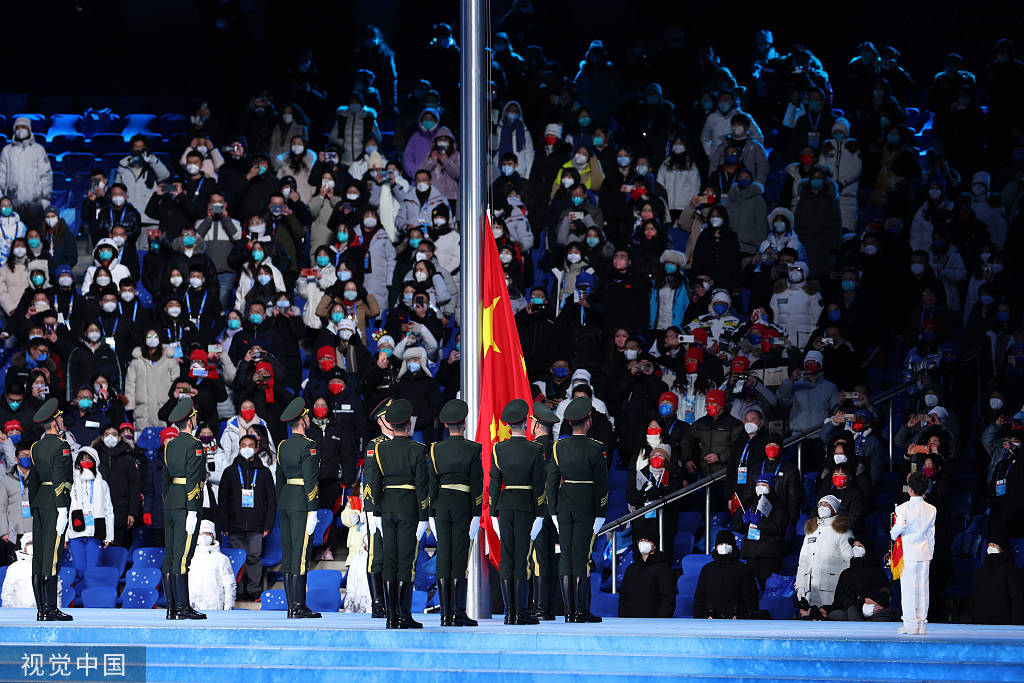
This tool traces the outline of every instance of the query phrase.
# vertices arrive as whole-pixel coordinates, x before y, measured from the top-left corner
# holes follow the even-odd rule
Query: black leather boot
[[[385,618],[386,615],[383,578],[381,572],[370,572],[368,575],[368,585],[371,597],[372,607],[372,618]]]
[[[420,629],[424,626],[412,618],[411,609],[412,599],[414,586],[412,582],[400,582],[399,587],[400,599],[399,628],[404,629]]]
[[[530,614],[529,605],[529,581],[525,579],[515,581],[514,590],[514,598],[516,606],[516,624],[521,625],[535,625],[539,624],[539,620]]]
[[[321,618],[321,614],[309,609],[306,604],[306,574],[291,574],[286,580],[286,584],[291,586],[290,590],[291,596],[288,613],[288,618]]]
[[[467,602],[468,580],[465,578],[454,578],[452,583],[453,617],[455,626],[464,626],[473,627],[478,626],[478,622],[468,616],[466,612]]]
[[[282,582],[286,597],[286,603],[288,610],[288,618],[292,618],[292,614],[294,603],[292,593],[291,576],[293,575],[289,573],[282,573]]]
[[[64,613],[59,609],[58,602],[58,576],[45,576],[43,586],[44,598],[47,608],[44,617],[44,621],[72,621],[73,617]]]
[[[576,623],[600,623],[603,621],[601,617],[594,615],[590,612],[590,577],[585,576],[583,577],[575,577],[576,585],[575,602],[575,615]]]
[[[399,583],[396,581],[384,581],[384,591],[386,615],[386,629],[396,629],[400,628],[399,609]]]
[[[439,604],[441,619],[440,626],[455,626],[454,617],[452,607],[451,584],[451,580],[447,578],[438,578],[437,583]]]
[[[531,614],[540,621],[550,621],[556,619],[551,604],[551,585],[549,576],[535,576],[533,580],[534,596],[534,610]]]
[[[560,586],[564,610],[564,623],[576,623],[574,600],[574,591],[575,589],[572,576],[560,576]]]
[[[177,605],[175,601],[174,588],[174,577],[169,573],[163,573],[162,578],[166,603],[166,620],[177,620]]]
[[[44,592],[44,577],[40,575],[32,574],[31,579],[33,593],[37,609],[37,621],[44,621],[48,610]]]
[[[173,576],[175,583],[174,591],[177,607],[177,620],[203,620],[208,617],[204,614],[199,612],[192,608],[190,602],[188,582],[188,574],[179,574]]]
[[[514,599],[514,581],[511,579],[500,579],[500,585],[504,606],[504,623],[507,625],[515,625],[517,622],[517,617]]]

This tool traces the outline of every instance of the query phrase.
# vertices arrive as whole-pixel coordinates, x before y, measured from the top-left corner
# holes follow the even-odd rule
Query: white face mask
[[[347,341],[351,338],[353,334],[351,330],[344,329],[339,331],[339,337],[343,340]]]
[[[504,252],[499,255],[499,259],[502,264],[506,264],[510,263],[513,259],[512,253]]]
[[[39,313],[49,310],[49,303],[44,300],[42,301],[38,301],[34,304],[36,312]]]
[[[182,276],[170,276],[169,280],[172,286],[176,287],[180,287],[183,281]]]
[[[575,165],[580,166],[584,166],[588,161],[588,156],[581,154],[575,154],[573,160]]]
[[[564,176],[561,182],[564,188],[568,188],[572,186],[575,182],[571,176]]]
[[[852,546],[852,556],[855,558],[862,558],[865,556],[866,550],[863,546]]]
[[[638,549],[641,555],[649,555],[653,550],[653,544],[647,541],[640,541],[638,544]]]
[[[72,277],[68,276],[63,276],[58,279],[58,284],[63,287],[68,287],[72,286],[73,282]]]
[[[201,546],[212,546],[214,540],[212,536],[208,534],[200,534],[198,539],[197,544]]]
[[[111,239],[118,248],[123,247],[125,243],[125,238],[119,235],[111,238]]]
[[[351,202],[359,199],[359,193],[355,192],[357,193],[347,193],[346,195],[346,199]]]
[[[937,201],[942,197],[942,190],[938,188],[930,188],[928,191],[928,195],[932,200]]]
[[[104,312],[111,313],[117,310],[117,302],[111,301],[107,301],[102,304],[102,308]]]
[[[1002,409],[1004,405],[1004,401],[1002,399],[995,397],[991,397],[989,403],[991,410],[998,410]]]
[[[794,283],[801,283],[804,279],[804,275],[802,271],[798,269],[793,269],[789,271],[788,278],[790,282]]]
[[[817,511],[819,519],[827,519],[833,516],[833,512],[830,507],[822,505],[817,507]]]
[[[254,458],[254,448],[250,447],[243,447],[239,449],[239,453],[243,458],[248,460]]]
[[[188,164],[185,168],[187,173],[191,176],[199,173],[200,167],[195,164]]]
[[[416,185],[416,191],[422,193],[426,193],[431,187],[430,183],[424,182],[418,182]]]
[[[428,277],[428,273],[424,271],[415,271],[414,276],[415,280],[419,282],[425,282]]]
[[[12,251],[13,255],[17,258],[23,258],[27,253],[27,249],[24,247],[15,247]]]
[[[986,549],[986,554],[992,555],[995,554],[999,554],[1001,551],[999,547],[989,545]]]
[[[116,446],[118,442],[118,437],[114,435],[107,435],[103,437],[103,442],[108,448],[112,448]]]
[[[364,227],[371,229],[377,227],[378,223],[377,219],[373,217],[366,217],[363,221]]]
[[[195,151],[196,151],[202,155],[206,155],[206,154],[209,150],[209,148],[205,145],[199,145],[195,147]]]
[[[842,464],[848,462],[847,456],[843,453],[834,453],[834,462],[837,464]]]
[[[755,489],[757,495],[761,496],[766,495],[770,492],[770,487],[766,485],[758,485]]]
[[[447,224],[447,219],[443,217],[439,216],[433,219],[433,224],[439,227]]]
[[[638,353],[637,349],[624,349],[624,355],[627,360],[636,360]]]
[[[305,150],[304,146],[300,145],[292,145],[291,150],[292,154],[298,156],[303,154]]]
[[[756,423],[750,422],[746,422],[744,425],[744,429],[747,434],[752,435],[758,432],[759,427]]]
[[[52,228],[56,226],[59,221],[59,217],[55,216],[47,216],[45,219],[47,226]]]
[[[743,137],[746,133],[746,128],[741,125],[736,125],[732,126],[732,136],[739,137]]]
[[[788,226],[785,221],[780,220],[774,222],[773,225],[774,230],[778,233],[783,233],[787,231]]]
[[[180,315],[181,311],[181,307],[169,307],[166,311],[171,318],[176,318]]]
[[[874,613],[876,606],[875,604],[867,603],[865,602],[862,606],[862,612],[865,618],[870,618]]]
[[[648,434],[646,437],[647,442],[650,446],[655,447],[661,444],[661,438],[660,434],[656,435]]]
[[[99,331],[94,330],[87,333],[86,337],[89,341],[94,343],[99,341],[101,334]]]
[[[29,130],[23,127],[20,127],[15,130],[15,139],[20,140],[26,140],[29,136]]]
[[[925,394],[924,401],[927,407],[932,408],[938,405],[939,401],[939,397],[935,394]]]
[[[110,278],[106,276],[100,276],[96,278],[96,282],[99,286],[104,287],[108,286],[111,282]]]
[[[720,556],[723,556],[731,554],[733,547],[732,545],[725,543],[727,544],[720,544],[716,546],[716,550]]]
[[[284,113],[282,116],[282,121],[286,124],[291,124],[294,120],[293,114],[289,113]]]
[[[147,337],[145,341],[147,347],[151,348],[155,348],[160,345],[160,341],[158,337]]]
[[[203,284],[203,279],[197,277],[189,278],[189,285],[194,289],[199,289]]]
[[[672,153],[677,154],[681,154],[685,153],[686,149],[685,145],[681,144],[674,144],[671,148]]]
[[[262,234],[265,230],[265,223],[254,223],[249,225],[249,230],[254,234]]]
[[[570,252],[566,257],[567,262],[573,264],[579,263],[581,260],[581,254],[574,252]]]
[[[720,217],[716,216],[711,218],[709,222],[712,227],[721,227],[725,221]]]
[[[117,207],[120,207],[124,205],[126,201],[126,197],[123,195],[114,195],[111,199],[112,204]]]

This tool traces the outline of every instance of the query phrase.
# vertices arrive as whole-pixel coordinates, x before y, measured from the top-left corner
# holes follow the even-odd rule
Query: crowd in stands
[[[693,51],[677,30],[615,62],[620,47],[593,40],[577,64],[560,64],[507,29],[525,18],[509,15],[491,42],[488,167],[492,226],[534,393],[561,416],[569,399],[587,395],[596,406],[591,436],[607,444],[613,477],[609,520],[724,470],[712,489],[713,541],[707,565],[686,559],[702,552],[704,495],[688,497],[620,532],[617,582],[622,616],[762,617],[771,597],[789,598],[789,612],[806,619],[898,619],[898,603],[887,567],[889,514],[907,496],[906,475],[922,472],[938,516],[931,619],[1024,624],[1024,582],[1011,551],[1024,532],[1024,350],[1024,65],[1010,40],[996,41],[986,62],[971,65],[952,52],[931,73],[907,73],[897,47],[860,43],[848,63],[824,65],[806,45],[776,45],[769,30],[757,33],[747,62],[725,65],[710,46]],[[366,414],[386,396],[413,403],[417,440],[443,439],[437,411],[460,390],[460,280],[458,47],[448,24],[437,24],[410,74],[399,75],[383,34],[370,26],[349,61],[355,88],[330,106],[316,98],[316,65],[308,54],[284,92],[258,92],[237,111],[215,111],[204,101],[178,116],[179,127],[125,132],[116,165],[97,152],[91,165],[69,174],[65,162],[92,148],[56,149],[75,136],[40,131],[59,117],[9,114],[10,138],[0,154],[0,297],[2,354],[0,536],[6,563],[27,552],[24,474],[38,430],[30,416],[47,396],[61,399],[76,463],[69,552],[79,580],[106,546],[159,545],[161,532],[159,433],[178,396],[190,395],[197,407],[209,477],[204,494],[206,549],[225,540],[248,555],[236,589],[239,599],[259,594],[262,547],[275,526],[274,447],[287,434],[279,416],[292,395],[307,399],[320,460],[319,507],[340,515],[357,495],[364,449],[377,428]],[[234,603],[236,585],[222,585],[223,563],[210,562],[206,609]],[[318,556],[348,551],[338,523]],[[91,111],[78,123],[115,122],[116,114]],[[594,557],[609,584],[609,550]]]

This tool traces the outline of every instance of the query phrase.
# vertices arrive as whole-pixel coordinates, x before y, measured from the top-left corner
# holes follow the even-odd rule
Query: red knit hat
[[[22,431],[22,426],[18,420],[11,420],[4,423],[3,430],[5,432],[12,430]]]
[[[667,402],[672,404],[675,409],[678,409],[678,396],[673,392],[663,392],[659,397],[658,402],[659,404]]]
[[[708,341],[708,331],[704,328],[697,328],[693,330],[692,335],[696,341],[706,345]]]
[[[171,426],[164,429],[160,431],[160,438],[161,446],[165,445],[168,441],[178,436],[179,432],[177,428],[173,426]]]
[[[748,358],[743,356],[736,356],[732,361],[731,365],[735,367],[737,365],[741,367],[743,372],[744,371],[748,370],[750,366],[750,362]]]
[[[118,430],[119,431],[129,430],[134,433],[135,429],[132,423],[128,422],[124,422],[119,425]]]
[[[724,406],[726,401],[726,396],[723,390],[717,389],[713,389],[707,393],[705,403],[714,403],[720,406]]]
[[[691,347],[686,353],[684,358],[684,362],[687,360],[694,359],[698,361],[698,363],[702,363],[704,359],[704,353],[702,349],[695,347]]]

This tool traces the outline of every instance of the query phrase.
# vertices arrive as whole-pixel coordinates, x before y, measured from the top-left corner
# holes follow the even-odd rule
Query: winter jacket
[[[751,459],[747,463],[754,466],[747,470],[747,485],[737,485],[743,492],[740,496],[744,509],[735,513],[732,522],[733,530],[745,535],[741,558],[782,557],[788,553],[787,532],[798,520],[803,494],[802,476],[792,461],[782,460],[781,456],[775,462],[762,457],[758,463]],[[760,499],[755,490],[758,479],[769,479],[771,489],[767,495],[768,501],[772,506],[769,515],[762,515],[758,510]],[[753,526],[757,527],[760,536],[754,539],[750,533]]]
[[[219,487],[219,505],[227,533],[273,531],[277,510],[277,503],[274,479],[268,469],[255,457],[248,461],[239,454],[222,474]],[[243,507],[243,496],[242,489],[253,489],[253,507]]]
[[[667,283],[661,287],[652,287],[650,294],[650,314],[648,322],[649,329],[666,329],[666,326],[657,325],[662,307],[662,295],[671,296],[671,305],[670,326],[682,327],[684,318],[689,302],[689,294],[684,284],[672,289]]]
[[[165,402],[171,387],[180,374],[180,368],[173,354],[173,348],[166,346],[156,362],[143,357],[140,347],[136,347],[132,352],[132,359],[129,363],[126,375],[124,391],[127,401],[126,410],[133,411],[135,428],[138,433],[147,428],[154,427],[162,428],[166,424],[156,415]]]
[[[278,157],[279,155],[286,154],[290,151],[291,141],[293,137],[300,136],[308,139],[308,132],[306,126],[300,121],[294,118],[290,124],[285,124],[280,120],[273,128],[270,135],[270,143],[267,152],[272,158]]]
[[[672,210],[681,210],[687,206],[693,197],[700,193],[700,173],[695,163],[689,169],[681,168],[675,168],[670,165],[670,159],[666,159],[661,165],[657,173],[657,182],[666,189],[668,208]]]
[[[848,140],[842,143],[835,140],[828,140],[822,147],[820,159],[820,164],[832,169],[833,177],[838,185],[841,220],[844,231],[855,231],[857,227],[858,208],[857,199],[862,168],[859,145],[855,140]]]
[[[776,391],[776,395],[786,406],[791,408],[789,422],[791,433],[796,434],[819,428],[832,413],[832,408],[838,404],[839,394],[837,386],[828,380],[820,372],[812,377],[806,374],[795,384],[789,376],[782,383]]]
[[[366,417],[361,399],[350,386],[346,385],[345,391],[336,396],[327,394],[331,419],[321,423],[318,419],[312,422],[308,435],[316,444],[320,462],[319,479],[339,480],[345,485],[352,485],[357,479],[357,461],[361,454],[362,441],[365,434]]]
[[[959,250],[954,245],[948,245],[945,265],[941,260],[939,254],[930,253],[929,262],[937,277],[943,284],[946,297],[946,308],[952,311],[959,311],[961,307],[960,289],[968,279],[968,273]]]
[[[31,131],[31,121],[23,116],[15,119],[14,126],[29,125],[30,135],[24,140],[13,140],[0,151],[0,196],[9,197],[16,206],[32,203],[38,204],[43,208],[49,206],[52,193],[52,171],[49,159],[43,146],[38,143]]]
[[[155,193],[157,183],[165,182],[172,175],[160,159],[148,153],[142,160],[142,165],[137,167],[131,165],[132,155],[127,156],[121,159],[116,170],[115,182],[124,184],[127,189],[128,202],[135,207],[148,207],[151,196]],[[141,218],[144,223],[154,224],[158,221],[153,217],[145,216]]]
[[[336,111],[335,120],[329,135],[329,141],[341,147],[340,161],[345,164],[349,164],[362,154],[366,142],[371,139],[380,140],[381,136],[377,122],[377,112],[371,107],[363,107],[358,110],[352,110],[348,105],[342,105]]]
[[[32,584],[32,555],[17,551],[16,555],[18,559],[9,567],[4,579],[0,601],[5,608],[31,608],[36,606]],[[61,604],[61,595],[64,589],[63,581],[58,578],[58,604]]]
[[[334,286],[338,282],[334,266],[330,264],[322,268],[314,268],[317,274],[313,276],[300,276],[296,281],[296,292],[299,297],[305,300],[302,315],[304,327],[313,330],[321,329],[323,323],[317,312],[318,306],[325,296],[328,289]]]
[[[77,510],[83,511],[85,528],[77,532],[71,523],[67,526],[67,539],[96,537],[96,521],[103,519],[105,528],[105,537],[98,540],[108,543],[113,542],[115,526],[115,515],[108,484],[101,474],[94,469],[94,479],[88,480],[83,477],[83,473],[76,468],[73,477],[69,518]]]
[[[289,175],[295,179],[295,189],[303,203],[309,203],[317,189],[310,185],[309,180],[312,169],[317,160],[316,152],[307,148],[299,162],[298,170],[292,166],[292,155],[290,150],[279,155],[274,160],[276,175],[280,180]]]
[[[719,554],[717,548],[711,552],[712,561],[702,567],[693,598],[693,618],[704,619],[709,617],[729,619],[736,617],[743,618],[756,612],[758,608],[758,593],[755,578],[752,570],[747,564],[740,561],[739,552],[734,543],[732,552],[724,556]]]
[[[620,589],[618,617],[648,618],[670,618],[674,614],[676,587],[669,556],[655,549],[645,560],[640,555],[625,571]]]
[[[756,140],[749,137],[741,140],[733,139],[730,134],[716,142],[710,157],[709,165],[711,169],[716,169],[724,163],[724,148],[730,145],[738,147],[740,152],[740,166],[750,171],[754,181],[763,185],[767,182],[769,171],[769,165],[766,151],[761,141]]]
[[[848,568],[841,573],[835,591],[831,610],[845,610],[851,607],[860,610],[864,603],[865,598],[883,592],[890,592],[888,576],[877,562],[873,562],[866,557],[852,557]]]
[[[813,191],[808,180],[803,182],[798,187],[799,202],[795,211],[794,227],[807,250],[809,266],[815,275],[824,276],[830,272],[832,260],[832,252],[838,249],[840,244],[841,221],[837,188],[832,180],[826,178],[821,190]]]
[[[450,207],[446,198],[436,187],[432,186],[429,194],[425,203],[421,205],[415,187],[411,187],[401,198],[401,204],[395,219],[395,225],[400,234],[404,234],[411,226],[432,226],[432,212],[434,208],[441,204],[448,206],[450,213]]]
[[[936,221],[942,227],[954,206],[953,203],[941,199],[937,204],[927,198],[913,215],[909,236],[909,242],[911,250],[919,250],[930,251],[932,243],[932,237]]]
[[[700,139],[706,154],[710,156],[715,145],[719,143],[723,138],[731,134],[731,120],[736,114],[744,113],[739,106],[735,106],[727,112],[723,113],[717,110],[713,111],[707,116],[700,135]],[[748,132],[748,136],[755,141],[763,145],[764,138],[760,128],[751,116],[746,114],[752,120]]]
[[[580,174],[582,184],[586,189],[596,193],[600,190],[603,184],[605,176],[599,160],[595,157],[591,157],[585,166],[580,167],[575,165],[575,161],[572,159],[564,163],[557,173],[550,192],[550,197],[554,198],[555,194],[562,188],[561,182],[562,174],[571,168],[575,168]]]
[[[740,252],[744,254],[752,254],[756,252],[765,234],[765,226],[767,207],[763,196],[765,187],[759,182],[755,181],[745,189],[741,189],[738,184],[733,184],[729,190],[727,207],[729,215],[729,225],[738,237]]]
[[[220,551],[220,544],[216,540],[209,546],[197,545],[187,573],[190,605],[198,611],[224,610],[232,610],[235,604],[236,592],[236,578],[229,558]]]
[[[263,418],[257,415],[251,423],[246,423],[239,415],[228,419],[220,438],[220,446],[224,451],[226,456],[232,461],[238,456],[240,438],[249,433],[250,426],[259,425],[270,431],[267,423]]]
[[[141,477],[137,463],[130,447],[122,443],[111,449],[101,442],[96,448],[99,458],[99,471],[109,488],[114,514],[114,526],[123,527],[127,526],[127,516],[133,516],[137,524],[142,522],[141,495],[142,497]]]
[[[32,530],[32,516],[23,516],[23,509],[28,513],[28,508],[23,508],[23,501],[27,503],[29,499],[27,476],[22,477],[16,466],[11,468],[0,479],[0,536],[9,536],[9,540],[14,543],[17,537]],[[0,467],[6,468],[6,464],[0,463]]]
[[[716,287],[720,287],[730,291],[736,291],[739,287],[740,244],[737,234],[727,227],[716,228],[709,227],[701,232],[695,239],[692,233],[690,239],[695,241],[691,261],[691,271],[694,275],[701,274],[709,275],[713,278]]]
[[[683,442],[683,461],[693,461],[697,466],[702,478],[726,468],[733,442],[746,438],[743,422],[724,412],[716,418],[706,415],[696,420]],[[718,454],[718,461],[710,464],[704,461],[704,456],[710,453]]]
[[[449,201],[458,200],[460,173],[460,152],[453,148],[443,159],[434,157],[429,154],[421,163],[417,170],[425,170],[430,172],[433,186]],[[446,136],[454,140],[454,136],[447,127],[441,126],[438,131],[436,136]]]
[[[396,254],[395,249],[385,230],[379,227],[370,234],[364,230],[363,237],[364,262],[363,266],[363,286],[369,294],[373,296],[382,307],[387,307],[389,299],[389,293],[388,289],[393,280],[396,263]],[[440,240],[435,240],[435,247],[436,253],[441,251]],[[442,268],[451,271],[450,264],[442,263]],[[459,233],[451,232],[457,239]],[[440,253],[437,260],[441,261]]]
[[[510,124],[506,117],[509,107],[513,105],[517,106],[522,114],[522,108],[521,103],[513,99],[506,102],[502,109],[495,137],[495,144],[491,146],[495,151],[493,155],[493,162],[496,167],[500,166],[501,156],[506,153],[512,153],[516,155],[518,161],[517,172],[521,178],[529,179],[535,155],[531,134],[521,117],[515,122]]]
[[[25,237],[27,230],[26,226],[22,222],[18,213],[15,211],[11,216],[5,217],[0,216],[0,266],[5,265],[11,249],[13,240],[18,237]]]
[[[972,598],[973,610],[973,623],[978,624],[1009,625],[1024,625],[1024,576],[1015,563],[1013,555],[1008,548],[997,554],[986,554],[983,564],[977,571],[974,578],[974,590]]]
[[[81,341],[72,349],[67,360],[67,383],[68,393],[67,400],[70,400],[81,386],[88,386],[95,375],[101,373],[107,377],[113,390],[119,390],[124,386],[120,362],[114,350],[101,340],[97,343],[95,348],[90,348],[89,342]]]
[[[822,300],[817,281],[803,282],[794,284],[781,281],[776,284],[775,291],[770,302],[774,323],[782,329],[789,340],[794,346],[804,346],[816,328],[823,308]]]
[[[768,226],[768,234],[758,247],[759,252],[764,253],[770,248],[774,249],[776,253],[787,247],[796,250],[798,254],[798,261],[807,263],[807,253],[797,234],[793,231],[794,215],[790,210],[784,207],[777,207],[768,214],[766,221]],[[780,233],[775,232],[773,226],[775,219],[780,216],[784,217],[790,226],[788,232]]]
[[[14,257],[10,256],[7,262],[0,267],[0,307],[6,314],[11,315],[20,302],[30,282],[27,258],[22,259],[20,263],[12,263]]]
[[[423,128],[423,117],[428,113],[433,115],[435,121],[440,121],[440,113],[435,109],[425,108],[420,114],[417,120],[417,130],[408,138],[402,157],[402,166],[407,174],[411,176],[421,167],[430,154],[434,139],[438,134],[440,124],[435,124],[434,128],[428,131]]]
[[[827,606],[833,603],[839,578],[843,571],[848,568],[852,555],[851,541],[853,537],[848,518],[841,516],[834,516],[824,520],[810,518],[805,525],[805,537],[800,551],[795,585],[797,600],[806,599],[811,606]]]
[[[197,234],[196,247],[198,252],[202,240],[203,250],[215,266],[217,274],[235,272],[227,263],[227,259],[235,243],[243,237],[243,231],[238,219],[232,218],[215,221],[211,218],[202,218],[197,220],[194,226]],[[179,240],[175,240],[176,245]]]
[[[319,246],[333,244],[335,240],[331,230],[327,225],[336,207],[342,200],[337,196],[331,196],[325,197],[317,191],[309,201],[309,209],[314,218],[310,231],[310,250],[311,256]]]

